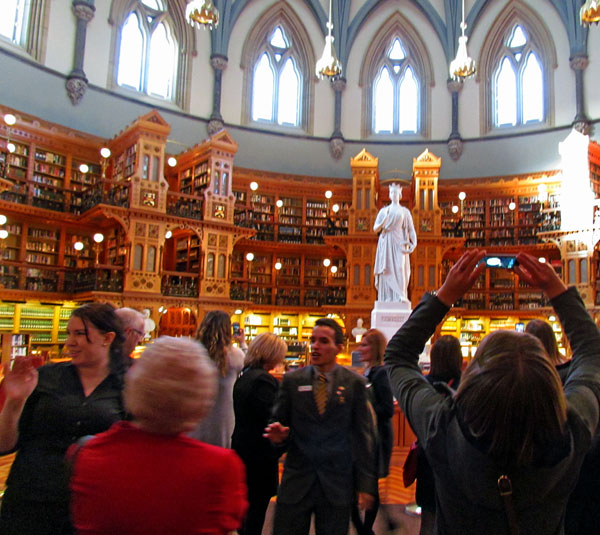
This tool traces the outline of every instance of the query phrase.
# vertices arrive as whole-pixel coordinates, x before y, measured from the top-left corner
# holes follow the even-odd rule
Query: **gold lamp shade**
[[[593,23],[598,24],[600,21],[600,0],[586,0],[585,4],[581,7],[580,12],[580,19],[582,24],[586,24],[588,25]]]
[[[316,74],[318,78],[333,77],[340,75],[342,71],[342,67],[340,62],[337,57],[333,44],[334,37],[328,34],[325,38],[325,44],[322,56],[316,63]]]
[[[186,19],[188,23],[195,27],[200,27],[212,29],[218,26],[219,20],[219,12],[211,0],[193,0],[187,5],[186,12]]]
[[[463,80],[475,74],[476,70],[476,65],[474,60],[468,56],[466,44],[467,44],[468,36],[463,35],[458,38],[459,43],[456,58],[450,63],[449,72],[451,78],[455,80]]]

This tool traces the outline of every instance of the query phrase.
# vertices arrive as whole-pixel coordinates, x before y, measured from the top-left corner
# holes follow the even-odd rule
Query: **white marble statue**
[[[363,335],[367,332],[367,329],[363,327],[363,322],[362,318],[358,318],[356,324],[356,325],[352,330],[352,335],[354,336],[356,343],[360,343]]]
[[[377,300],[381,302],[408,302],[407,289],[410,276],[410,261],[409,256],[418,244],[412,218],[410,211],[399,203],[401,197],[402,189],[399,184],[390,184],[389,189],[389,195],[391,203],[380,210],[376,218],[373,228],[374,232],[380,232],[378,242],[374,267],[375,286],[378,294]]]

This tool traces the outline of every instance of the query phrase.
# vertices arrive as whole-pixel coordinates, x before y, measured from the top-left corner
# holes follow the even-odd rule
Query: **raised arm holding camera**
[[[564,513],[568,497],[577,479],[580,467],[598,423],[600,400],[600,333],[574,287],[568,289],[550,266],[525,253],[519,253],[514,270],[521,280],[544,291],[559,316],[573,351],[572,369],[563,389],[557,373],[540,342],[533,336],[512,331],[497,331],[485,337],[464,374],[455,398],[443,397],[424,379],[418,367],[418,358],[426,342],[454,303],[470,289],[487,264],[481,262],[486,252],[474,249],[466,252],[452,268],[437,295],[428,293],[389,343],[385,357],[394,393],[424,449],[436,479],[437,503],[436,534],[548,534],[563,533]]]

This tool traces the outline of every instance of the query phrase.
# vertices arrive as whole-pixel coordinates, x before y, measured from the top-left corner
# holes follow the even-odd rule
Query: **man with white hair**
[[[116,310],[116,313],[122,323],[125,340],[122,347],[122,353],[124,362],[127,368],[132,364],[131,354],[137,345],[141,343],[145,335],[145,319],[143,315],[135,309],[124,307]]]

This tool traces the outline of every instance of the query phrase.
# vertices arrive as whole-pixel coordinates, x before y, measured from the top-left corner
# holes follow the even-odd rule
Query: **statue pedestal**
[[[409,302],[385,302],[375,301],[371,316],[371,327],[380,330],[386,337],[388,342],[410,315],[412,311]]]

